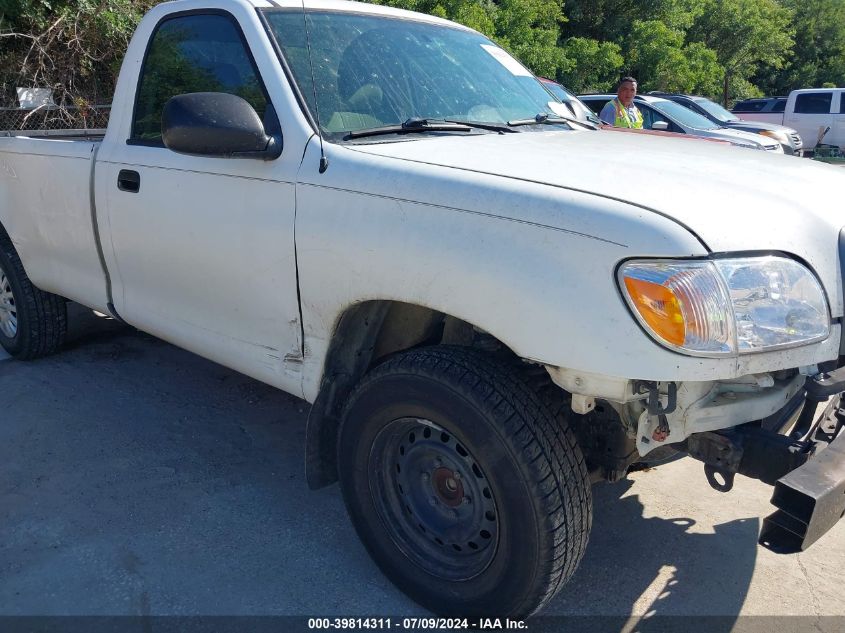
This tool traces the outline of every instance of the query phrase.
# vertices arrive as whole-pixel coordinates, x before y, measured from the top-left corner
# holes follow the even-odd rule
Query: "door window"
[[[669,122],[665,117],[663,117],[650,108],[642,105],[643,104],[638,104],[637,106],[643,117],[643,125],[644,129],[651,130],[654,122],[661,120]]]
[[[223,92],[243,97],[263,118],[267,105],[266,92],[238,27],[230,16],[215,14],[176,17],[162,22],[154,33],[142,67],[132,127],[132,139],[149,144],[160,144],[162,110],[167,100],[176,95],[198,92]]]
[[[843,93],[840,93],[840,112],[841,114],[845,114],[845,92],[841,92]]]
[[[588,99],[583,101],[591,110],[591,111],[597,115],[599,115],[601,111],[608,101],[600,100]]]
[[[745,100],[737,103],[733,109],[736,112],[755,112],[763,110],[766,104],[766,102],[762,100]]]
[[[828,91],[827,93],[805,93],[797,95],[795,109],[795,113],[808,114],[830,114],[831,108],[833,93]]]

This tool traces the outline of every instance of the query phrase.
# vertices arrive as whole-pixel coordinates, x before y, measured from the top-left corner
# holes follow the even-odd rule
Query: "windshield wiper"
[[[572,118],[558,115],[550,115],[546,113],[539,113],[532,118],[520,119],[508,121],[508,125],[513,127],[529,125],[546,124],[558,124],[568,123],[576,124],[594,130],[599,129],[592,124]]]
[[[583,121],[573,118],[565,117],[561,117],[568,123],[576,124],[581,126],[587,129],[595,131],[599,129],[599,126],[591,120],[589,121]]]
[[[466,125],[473,128],[480,129],[502,133],[513,133],[517,131],[507,125],[480,121],[471,121],[447,119],[446,122],[451,123],[456,123]]]
[[[343,140],[372,136],[392,134],[419,133],[443,131],[462,132],[469,132],[472,128],[470,125],[463,122],[459,122],[427,119],[423,118],[410,118],[400,124],[393,124],[358,130],[348,132],[343,138]]]

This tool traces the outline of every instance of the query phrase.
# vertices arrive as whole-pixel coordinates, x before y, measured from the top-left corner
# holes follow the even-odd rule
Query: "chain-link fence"
[[[43,106],[34,109],[12,108],[0,108],[0,130],[7,131],[51,131],[74,130],[101,130],[107,128],[111,105],[83,107]]]

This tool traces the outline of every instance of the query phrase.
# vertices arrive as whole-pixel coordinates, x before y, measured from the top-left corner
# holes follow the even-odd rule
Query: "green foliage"
[[[569,62],[566,68],[558,77],[565,86],[575,93],[606,92],[614,90],[624,61],[620,46],[612,42],[601,42],[594,39],[579,37],[573,37],[566,40],[564,44],[564,53]]]
[[[110,101],[120,63],[131,36],[139,20],[155,0],[0,0],[0,32],[3,36],[0,57],[1,98],[4,105],[14,104],[14,86],[52,87],[57,101],[80,103],[91,101]]]
[[[794,32],[792,25],[794,14],[775,0],[705,0],[703,4],[704,10],[692,26],[690,33],[692,38],[703,43],[717,52],[720,63],[733,72],[744,74],[761,62],[780,68],[792,48]]]
[[[564,30],[567,36],[614,42],[622,46],[625,72],[639,77],[642,90],[660,89],[696,92],[713,97],[721,97],[726,85],[732,97],[748,96],[760,92],[749,80],[763,68],[768,67],[770,75],[780,76],[792,54],[793,34],[801,28],[796,6],[808,4],[836,4],[845,8],[844,0],[751,0],[566,0],[566,15],[570,19]],[[830,65],[845,64],[845,56],[832,54]],[[826,16],[825,24],[834,22],[845,27],[845,20]],[[579,69],[573,68],[567,74],[577,75]]]
[[[701,11],[699,0],[566,0],[566,14],[569,19],[567,35],[620,42],[629,34],[632,24],[637,21],[656,20],[662,22],[670,29],[685,30],[691,25],[692,21]]]
[[[703,11],[694,22],[688,34],[691,39],[702,43],[715,52],[727,78],[727,90],[730,94],[733,79],[746,82],[762,64],[778,69],[783,67],[794,45],[793,11],[785,7],[777,0],[703,0],[702,5]]]
[[[649,89],[676,92],[715,94],[718,90],[722,74],[715,52],[698,42],[685,44],[684,31],[671,28],[664,21],[650,20],[648,21],[635,21],[628,40],[626,59],[632,74],[637,77],[641,84]]]
[[[793,26],[795,33],[794,53],[782,69],[765,65],[755,74],[755,82],[771,94],[784,94],[793,89],[805,87],[845,86],[845,0],[783,0],[783,4],[794,13]]]
[[[563,49],[558,44],[560,25],[565,19],[562,0],[500,0],[493,14],[495,28],[494,39],[502,46],[507,49],[536,73],[545,76],[554,77],[568,65]]]

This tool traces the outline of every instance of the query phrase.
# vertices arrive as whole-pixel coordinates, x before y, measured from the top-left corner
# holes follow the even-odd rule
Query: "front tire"
[[[372,370],[355,389],[344,412],[338,446],[339,476],[346,506],[360,538],[379,567],[404,593],[437,614],[465,617],[525,617],[541,609],[573,574],[586,548],[592,515],[590,483],[584,460],[571,431],[557,420],[514,368],[487,355],[463,348],[435,347],[404,352]]]
[[[0,226],[0,345],[12,356],[20,360],[29,360],[55,353],[64,343],[67,327],[66,302],[61,296],[42,291],[33,285],[26,274],[20,259],[9,237]]]

